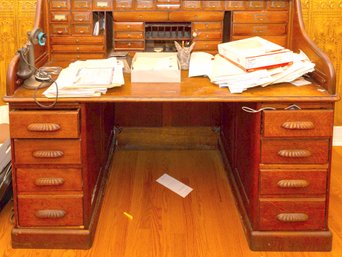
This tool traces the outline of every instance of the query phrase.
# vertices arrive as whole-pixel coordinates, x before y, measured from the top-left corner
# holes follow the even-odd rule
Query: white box
[[[173,52],[163,53],[158,53],[142,52],[140,53],[136,53],[132,60],[131,71],[131,82],[155,82],[170,83],[181,82],[181,70],[179,62],[177,57],[177,53]]]

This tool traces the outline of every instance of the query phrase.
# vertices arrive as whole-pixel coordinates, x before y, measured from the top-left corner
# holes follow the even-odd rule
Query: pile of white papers
[[[219,55],[213,56],[207,53],[199,52],[193,52],[190,60],[189,77],[200,76],[208,76],[211,82],[223,87],[228,87],[231,93],[241,93],[249,88],[285,82],[292,82],[301,77],[306,73],[314,71],[314,65],[302,51],[299,53],[293,53],[293,63],[284,66],[271,69],[262,69],[249,72],[242,69],[238,66]]]
[[[77,61],[72,63],[66,68],[61,71],[55,83],[50,86],[43,94],[49,98],[56,98],[57,92],[56,84],[58,88],[58,97],[95,97],[106,93],[108,88],[120,86],[124,84],[123,69],[124,66],[122,61],[118,60],[114,57],[106,59],[89,60],[83,61]]]

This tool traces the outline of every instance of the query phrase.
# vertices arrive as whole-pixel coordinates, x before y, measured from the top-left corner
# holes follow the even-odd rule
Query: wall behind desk
[[[337,74],[337,92],[342,93],[342,31],[341,27],[342,21],[342,0],[302,0],[303,16],[307,31],[310,36],[318,45],[322,50],[328,54],[335,66]],[[27,38],[26,33],[32,29],[35,12],[35,0],[0,0],[0,97],[5,96],[6,70],[10,60],[18,49],[23,45]],[[342,101],[336,105],[335,121],[335,125],[342,126]],[[0,99],[0,104],[3,103]]]

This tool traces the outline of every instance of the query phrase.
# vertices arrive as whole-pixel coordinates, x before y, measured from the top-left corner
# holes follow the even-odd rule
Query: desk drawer
[[[92,12],[72,12],[72,22],[77,23],[91,22],[92,20]]]
[[[69,0],[51,0],[50,3],[50,9],[53,10],[69,10],[70,8]]]
[[[51,52],[56,53],[74,53],[72,52],[81,53],[87,53],[104,52],[104,46],[102,45],[52,45],[51,48]]]
[[[51,22],[68,22],[70,19],[70,13],[68,12],[51,12]]]
[[[143,50],[144,48],[144,41],[115,41],[114,44],[114,48],[117,49],[125,49],[129,50],[132,49]]]
[[[92,30],[92,25],[90,24],[75,24],[73,25],[72,26],[72,34],[87,35],[91,35],[93,31]]]
[[[260,195],[296,195],[296,197],[300,197],[311,195],[325,195],[326,191],[326,178],[327,174],[326,170],[266,170],[262,170],[260,174]]]
[[[91,10],[92,4],[92,0],[73,0],[71,1],[72,9],[75,10]]]
[[[287,31],[287,25],[285,24],[235,24],[233,25],[232,34],[235,35],[244,35],[257,36],[268,35],[270,36],[285,35]]]
[[[294,140],[290,139],[284,140],[262,139],[261,156],[261,163],[268,164],[274,163],[281,164],[323,164],[328,163],[329,145],[329,139],[315,140]]]
[[[265,37],[264,35],[260,37],[282,46],[285,47],[287,46],[287,37],[286,35],[274,36],[270,36],[266,35]],[[238,40],[251,37],[248,35],[245,35],[241,36],[232,36],[231,38],[232,42],[234,40]]]
[[[23,227],[52,226],[79,226],[83,225],[83,199],[82,195],[72,195],[68,196],[58,195],[38,195],[27,196],[19,195],[18,200],[18,208],[19,226]]]
[[[194,50],[199,51],[213,51],[217,52],[217,44],[222,43],[222,41],[198,41],[195,37],[194,41],[196,42],[194,49]]]
[[[69,28],[70,28],[69,24],[63,24],[58,23],[54,24],[51,24],[51,30],[52,34],[59,35],[66,35],[70,34],[70,32]]]
[[[78,138],[80,133],[79,120],[79,110],[73,111],[11,111],[9,116],[10,118],[10,132],[12,138]]]
[[[78,60],[97,59],[99,59],[106,58],[106,54],[104,52],[102,53],[53,53],[51,54],[51,58],[52,60],[61,61],[69,60],[70,62]]]
[[[93,9],[98,10],[112,10],[113,6],[113,4],[112,0],[94,0],[93,3]]]
[[[88,44],[93,45],[103,45],[104,43],[104,37],[102,36],[72,36],[62,37],[54,36],[56,37],[51,37],[51,45],[63,44],[64,45],[68,44],[77,45],[84,45]]]
[[[192,25],[192,29],[193,31],[200,30],[205,31],[212,30],[216,30],[221,31],[222,29],[222,22],[194,22]]]
[[[325,207],[326,202],[324,198],[313,198],[311,199],[288,199],[280,200],[260,199],[260,223],[259,230],[267,230],[284,231],[289,230],[293,231],[308,230],[326,230],[325,217],[326,212]]]
[[[236,23],[274,23],[272,24],[279,23],[287,23],[289,19],[288,11],[235,11],[233,14],[233,22]]]
[[[144,37],[144,32],[115,32],[114,37],[116,39],[143,39]]]
[[[61,191],[78,191],[82,190],[82,182],[81,169],[66,168],[60,169],[33,168],[18,168],[16,171],[17,189],[19,194],[23,192],[38,192]]]
[[[81,164],[81,141],[77,139],[65,140],[47,140],[49,139],[42,140],[14,139],[15,159],[15,163],[18,164]]]
[[[197,34],[196,39],[199,40],[222,40],[222,32],[220,31],[198,31]]]
[[[126,31],[124,32],[131,31],[139,31],[144,32],[144,23],[142,22],[114,22],[114,31]]]
[[[264,137],[332,137],[333,118],[334,120],[333,110],[295,110],[287,111],[275,110],[273,111],[265,111],[263,115],[263,128]]]
[[[183,2],[182,0],[182,4],[181,8],[184,9],[193,10],[197,9],[197,10],[201,8],[201,1],[192,1],[184,0]]]

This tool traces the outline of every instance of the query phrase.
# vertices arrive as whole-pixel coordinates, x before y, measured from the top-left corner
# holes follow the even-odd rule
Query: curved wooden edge
[[[302,16],[301,0],[295,0],[293,10],[294,10],[293,17],[292,40],[291,45],[290,45],[293,51],[298,52],[301,50],[306,54],[315,65],[315,71],[311,73],[311,77],[321,85],[331,94],[336,94],[336,75],[334,67],[331,61],[327,55],[312,41],[306,32]]]
[[[9,96],[13,95],[16,89],[21,85],[22,81],[18,79],[16,74],[18,69],[20,57],[18,53],[12,58],[12,59],[9,64],[7,72],[6,83],[6,92],[7,96]]]

